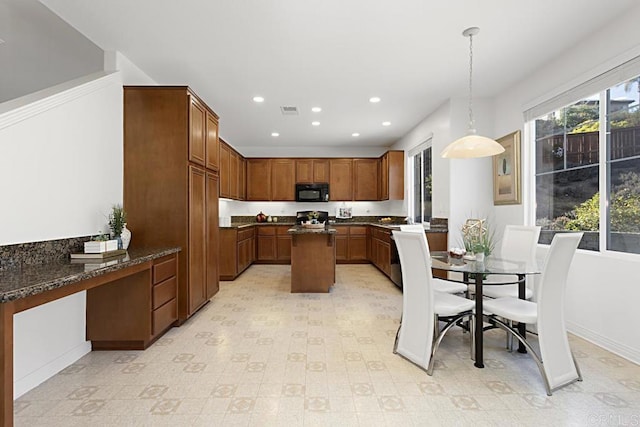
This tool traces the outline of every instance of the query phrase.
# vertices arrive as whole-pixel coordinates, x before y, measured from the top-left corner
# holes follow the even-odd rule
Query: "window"
[[[412,190],[409,195],[409,208],[410,216],[415,223],[423,223],[431,221],[432,211],[432,153],[431,140],[429,140],[409,152],[409,166],[413,172],[412,174],[411,185]]]
[[[597,251],[602,249],[621,252],[640,253],[640,77],[635,77],[593,95],[587,96],[572,104],[536,118],[529,124],[535,139],[535,212],[537,224],[543,226],[539,243],[550,243],[555,232],[583,230],[585,234],[579,248]]]

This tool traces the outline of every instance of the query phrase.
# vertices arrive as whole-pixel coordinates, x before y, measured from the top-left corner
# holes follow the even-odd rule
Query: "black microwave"
[[[316,184],[296,184],[295,189],[296,201],[301,202],[329,202],[329,183],[318,183]]]

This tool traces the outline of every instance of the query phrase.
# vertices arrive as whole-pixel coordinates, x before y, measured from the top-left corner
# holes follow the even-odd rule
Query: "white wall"
[[[122,84],[119,74],[98,73],[0,105],[0,190],[5,208],[0,210],[0,244],[10,244],[90,235],[106,228],[107,216],[112,204],[122,202],[123,173],[122,118]],[[14,315],[14,396],[18,397],[90,351],[90,345],[85,339],[85,293],[84,292]]]
[[[637,285],[637,274],[640,269],[640,256],[611,255],[578,250],[571,270],[567,293],[567,323],[571,331],[640,364],[640,337],[636,320],[637,302],[640,298],[640,289]],[[636,25],[640,18],[640,5],[619,18],[614,25],[609,25],[597,31],[577,45],[508,90],[496,97],[495,128],[498,137],[524,127],[522,112],[528,108],[600,74],[640,54],[640,26]],[[494,207],[495,219],[502,225],[522,223],[527,220],[531,204],[525,202],[521,205]],[[524,195],[532,182],[530,164],[525,162],[523,171]],[[525,139],[523,143],[523,153],[527,153],[531,148],[530,142]],[[543,256],[548,247],[540,247],[538,255]]]
[[[157,85],[157,82],[154,80],[124,55],[120,52],[116,51],[104,51],[104,71],[119,71],[124,85]]]

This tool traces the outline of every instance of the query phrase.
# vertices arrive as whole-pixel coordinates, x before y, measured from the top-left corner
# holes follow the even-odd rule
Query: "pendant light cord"
[[[469,107],[469,131],[473,130],[475,133],[474,122],[472,104],[473,101],[472,96],[472,84],[473,62],[473,34],[470,34],[469,37],[469,103],[468,101]]]

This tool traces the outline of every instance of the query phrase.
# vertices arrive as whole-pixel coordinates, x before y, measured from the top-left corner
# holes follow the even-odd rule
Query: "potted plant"
[[[130,231],[126,228],[126,224],[127,218],[126,212],[122,206],[117,204],[112,207],[112,210],[109,216],[109,228],[110,228],[112,237],[118,240],[118,249],[127,249],[130,239]],[[126,243],[127,244],[123,245],[123,237],[126,237]],[[127,235],[125,236],[123,235],[123,231]]]
[[[495,234],[486,223],[486,220],[482,219],[468,219],[462,229],[463,241],[466,252],[471,254],[475,254],[477,261],[483,261],[485,256],[489,256],[493,251],[495,247]]]

